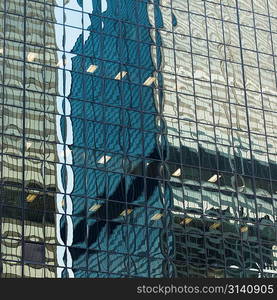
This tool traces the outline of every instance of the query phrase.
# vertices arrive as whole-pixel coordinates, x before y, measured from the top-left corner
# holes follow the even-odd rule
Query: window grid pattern
[[[216,0],[121,0],[117,1],[95,0],[36,0],[5,0],[0,2],[0,118],[1,146],[0,178],[1,230],[1,277],[273,277],[277,276],[276,218],[277,208],[277,112],[276,68],[277,50],[277,6],[274,0]],[[39,249],[39,254],[29,253],[31,249]]]

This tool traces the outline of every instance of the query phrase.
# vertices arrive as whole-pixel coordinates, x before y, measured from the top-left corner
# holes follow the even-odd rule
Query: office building
[[[276,123],[277,91],[276,87],[277,39],[277,4],[272,0],[51,0],[8,0],[0,3],[1,112],[1,271],[1,277],[115,278],[120,277],[182,278],[193,277],[237,278],[252,277],[277,277],[277,235],[276,231],[277,195],[277,146]]]

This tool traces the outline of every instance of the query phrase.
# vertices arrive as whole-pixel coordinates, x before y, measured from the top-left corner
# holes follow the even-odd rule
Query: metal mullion
[[[126,216],[122,219],[124,220],[120,226],[121,226],[121,231],[124,227],[124,225],[126,225],[126,229],[127,237],[125,241],[125,238],[123,241],[126,246],[127,250],[128,269],[127,272],[130,277],[130,272],[129,268],[130,264],[130,253],[128,243],[126,243],[126,240],[130,240],[128,239],[129,235],[129,219],[130,219],[127,213],[128,205],[128,199],[127,201],[128,194],[126,182],[126,178],[128,174],[125,169],[125,165],[124,164],[122,175],[122,181],[125,182],[124,187],[125,204]],[[124,131],[128,130],[129,126],[125,124],[125,109],[126,109],[123,104],[124,94],[124,82],[122,77],[117,83],[120,95],[122,109],[121,110],[121,114],[123,118],[124,118],[122,123],[123,127],[122,127]],[[124,21],[119,20],[119,27],[120,31],[119,35],[119,39],[121,43],[120,51],[120,59],[119,64],[120,68],[119,72],[121,72],[123,68],[122,67],[126,65],[122,63],[121,56],[123,49],[123,44],[125,47],[125,41],[123,37],[124,32],[123,28],[125,25],[124,26]],[[124,146],[122,154],[124,162],[127,157],[127,152]],[[124,144],[125,146],[125,134],[124,136]],[[106,143],[105,141],[105,145],[106,147]],[[128,73],[127,76],[129,76]],[[127,81],[126,84],[128,84]],[[110,79],[113,80],[115,79]]]
[[[109,178],[107,168],[106,154],[107,152],[107,125],[102,118],[101,124],[104,125],[104,155],[104,165],[102,170],[101,168],[101,172],[104,173],[104,181],[105,189],[104,187],[106,198],[105,200],[106,204],[106,208],[105,206],[106,214],[105,221],[106,223],[104,228],[107,240],[106,241],[106,253],[107,273],[110,274],[110,254],[109,247],[110,243],[109,228],[110,224],[109,215],[109,199],[108,194]],[[104,47],[105,43],[104,44],[105,36],[102,27],[98,27],[95,32],[97,37],[97,33],[100,40],[100,52],[101,58],[97,58],[98,61],[100,61],[101,67],[101,71],[100,76],[103,82],[103,70],[103,62],[101,59],[103,56]],[[97,9],[97,14],[99,19],[101,20],[101,25],[103,16],[102,11],[102,7],[100,3],[100,13]],[[102,107],[104,112],[103,114],[105,119],[105,117],[106,113],[104,107],[102,105],[103,102],[101,102],[101,109]]]
[[[3,175],[4,166],[3,168],[4,159],[4,106],[5,92],[4,82],[5,66],[5,62],[6,42],[6,15],[7,13],[6,0],[4,0],[4,14],[3,12],[4,17],[4,21],[3,27],[4,25],[3,32],[3,53],[2,57],[3,61],[2,69],[3,75],[2,98],[1,109],[2,107],[1,118],[2,116],[1,125],[2,129],[1,136],[1,161],[0,159],[1,166],[0,175],[1,173],[0,192],[0,197],[1,195],[1,188],[2,188],[4,192]],[[3,268],[2,259],[2,221],[3,215],[2,217],[3,207],[3,202],[0,202],[0,269],[0,278],[2,278],[3,271],[1,269]]]
[[[224,32],[225,32],[223,16],[223,5],[220,5],[221,13],[222,21],[223,19],[222,26],[223,37],[224,49],[225,64],[226,78],[227,87],[228,99],[229,99],[228,104],[229,111],[230,117],[230,126],[229,130],[231,134],[231,142],[228,147],[234,151],[234,137],[232,127],[232,123],[231,114],[232,116],[230,101],[230,94],[228,72],[227,62],[226,43],[225,36]],[[225,270],[224,271],[225,277],[226,275],[226,271],[227,267],[226,262],[226,258],[224,257]],[[224,253],[225,251],[225,245],[224,241],[223,228],[221,228],[223,237],[223,243]],[[236,166],[234,170],[232,165],[231,167],[232,169],[233,177],[236,173]],[[238,20],[234,23],[238,25],[239,27]],[[237,193],[236,191],[235,194],[237,194]],[[241,63],[238,64],[241,65]],[[236,199],[237,197],[237,195],[236,195]],[[221,196],[220,199],[221,201]],[[225,257],[225,252],[224,255]]]
[[[150,247],[150,243],[149,239],[150,235],[149,233],[148,218],[148,207],[146,199],[147,192],[146,181],[146,175],[145,177],[146,169],[145,144],[145,140],[144,135],[145,134],[144,125],[143,99],[143,92],[142,94],[143,87],[142,85],[143,81],[141,72],[142,68],[139,68],[139,96],[140,104],[139,113],[141,114],[142,122],[142,129],[141,127],[142,135],[142,170],[143,170],[141,175],[143,178],[143,193],[144,203],[143,205],[145,209],[145,218],[147,221],[144,226],[146,233],[146,248],[147,253],[146,257],[147,261],[147,268],[148,276],[150,279],[151,275],[151,266]],[[136,28],[137,35],[136,38],[139,63],[140,66],[141,58],[141,52],[140,43],[141,45],[140,36],[140,26],[137,24],[135,24]],[[136,7],[135,11],[136,19],[137,21],[139,18],[138,11],[141,4],[140,2],[136,1]],[[149,32],[154,29],[149,28]]]
[[[203,196],[202,189],[202,171],[199,147],[199,132],[197,118],[198,120],[196,105],[196,97],[195,86],[194,67],[194,59],[192,43],[192,39],[191,20],[191,15],[190,11],[189,0],[187,0],[188,8],[188,15],[189,27],[190,43],[191,53],[192,69],[192,73],[193,91],[194,95],[192,96],[194,97],[195,115],[196,131],[198,150],[198,155],[199,155],[198,159],[199,167],[198,165],[199,171],[199,185],[201,198],[202,212],[202,218],[204,215]],[[204,234],[203,235],[203,243],[205,246],[206,240]],[[206,273],[207,271],[207,259],[206,261]],[[204,228],[204,224],[202,224],[203,226]]]
[[[64,0],[63,3],[62,9],[63,15],[63,24],[60,25],[63,27],[63,36],[62,49],[58,49],[58,51],[62,52],[62,67],[59,67],[62,69],[63,83],[63,93],[62,98],[65,99],[66,85],[66,80],[65,59],[65,52],[66,54],[65,47],[66,35],[65,14],[65,10],[66,0]],[[65,259],[65,265],[64,269],[66,272],[68,277],[68,265],[67,254],[68,248],[67,239],[68,233],[67,212],[67,201],[66,197],[67,195],[66,190],[66,186],[64,189],[63,196],[64,210],[64,214],[61,218],[61,221],[64,216],[65,220],[65,242],[64,240],[65,254],[66,258]],[[67,136],[66,127],[62,130],[63,144],[63,154],[64,162],[60,165],[62,165],[61,169],[62,168],[67,166],[66,157],[66,141],[64,138]],[[61,121],[63,118],[65,122],[65,113],[63,110],[63,114],[60,121]],[[64,110],[64,106],[63,109]]]
[[[240,52],[241,63],[242,71],[243,83],[243,87],[245,102],[246,112],[247,114],[246,98],[246,90],[245,75],[243,65],[244,67],[243,61],[244,63],[242,49],[243,51],[241,36],[240,26],[239,11],[238,4],[237,0],[235,0],[236,2],[236,6],[237,20],[238,28],[239,40],[240,46],[239,44]],[[242,235],[240,231],[240,239],[241,254],[243,261],[242,260],[243,266],[243,275],[245,278],[246,272],[245,263],[243,255],[243,248],[244,248]],[[249,146],[251,146],[250,138],[249,135],[250,135],[249,132],[250,127],[249,126],[248,115],[247,115],[248,133],[249,142]],[[238,218],[238,222],[240,225],[242,221],[242,217],[239,213]],[[239,193],[240,193],[237,189],[236,191],[237,197],[237,201],[239,201]],[[251,151],[250,153],[252,154],[252,151],[250,150]],[[253,184],[253,180],[252,178],[252,182]]]
[[[274,72],[276,84],[276,89],[277,87],[277,68],[275,59],[276,57],[274,52],[273,39],[271,22],[271,18],[269,8],[269,4],[268,0],[266,0],[267,2],[268,11],[269,25],[269,29],[271,41],[272,49],[273,62]],[[273,189],[273,185],[272,183],[273,181],[271,172],[269,155],[268,140],[266,131],[266,127],[265,125],[265,130],[267,145],[267,152],[269,168],[270,180],[271,191],[273,195],[274,192]],[[276,212],[277,214],[277,206],[276,208],[273,201],[273,214],[274,216]],[[262,103],[263,111],[263,112],[265,111],[264,107],[264,103]],[[262,95],[262,100],[263,98],[263,93]],[[277,53],[276,54],[277,56]],[[265,118],[264,119],[265,121]]]
[[[42,220],[43,242],[44,248],[45,250],[46,248],[45,239],[46,241],[46,232],[45,228],[46,224],[46,218],[45,213],[46,209],[46,187],[45,172],[45,168],[46,154],[45,156],[46,142],[45,138],[46,128],[45,124],[46,116],[46,108],[45,110],[46,105],[46,101],[45,90],[46,90],[45,86],[45,82],[43,82],[43,94],[44,108],[43,115],[44,113],[43,132],[43,175],[44,173],[43,180],[43,222]],[[43,17],[44,15],[43,26],[43,32],[44,30],[43,39],[43,57],[44,77],[45,78],[46,69],[45,71],[45,64],[46,58],[44,44],[45,46],[46,36],[46,24],[45,19],[46,13],[45,0],[44,2],[44,10]],[[43,267],[43,276],[45,279],[45,267]],[[46,257],[46,251],[44,250],[45,255]]]
[[[82,167],[84,170],[85,175],[84,176],[86,180],[85,181],[84,186],[85,192],[83,196],[83,198],[85,201],[85,206],[86,214],[85,212],[86,226],[86,235],[85,239],[86,251],[85,257],[86,265],[86,273],[88,277],[89,263],[89,249],[88,251],[89,245],[88,246],[89,240],[89,229],[88,222],[89,216],[88,195],[88,186],[87,182],[88,174],[87,162],[88,152],[88,148],[87,139],[85,138],[85,145],[83,149],[84,153],[84,164]],[[85,86],[86,88],[84,77],[85,79],[85,59],[84,55],[85,41],[83,37],[82,44],[82,61],[81,59],[83,73],[82,80],[83,95],[83,99],[85,99]],[[84,133],[86,137],[87,134],[87,126],[88,128],[87,121],[85,111],[85,102],[82,106],[82,112],[84,120]],[[85,15],[83,4],[82,7],[82,33],[84,38],[84,30],[85,32],[84,23],[84,13]]]
[[[167,241],[168,239],[168,230],[166,226],[166,220],[168,213],[168,209],[166,209],[167,200],[166,195],[167,186],[169,183],[164,177],[157,180],[159,189],[162,193],[159,198],[159,202],[161,203],[162,207],[163,216],[161,219],[162,227],[159,228],[161,233],[159,238],[162,240],[165,234]],[[159,80],[156,86],[153,87],[153,90],[156,89],[156,91],[153,91],[153,94],[157,93],[159,109],[158,107],[158,113],[155,118],[156,123],[158,119],[162,120],[163,114],[162,108],[164,108],[164,97],[161,93],[161,90],[159,84]],[[161,152],[161,155],[158,160],[160,167],[161,172],[161,168],[165,169],[164,150],[158,140],[156,140],[156,146],[160,148]],[[156,53],[163,47],[162,42],[162,36],[158,27],[155,27],[155,36],[160,36],[161,43],[156,47]],[[153,3],[154,13],[154,19],[156,23],[156,18],[155,11],[159,9],[162,14],[160,8],[159,3]],[[157,136],[160,136],[161,140],[165,137],[164,130],[162,131],[159,129],[157,132]],[[161,69],[155,71],[157,76],[162,75]],[[169,276],[164,274],[167,271],[164,267],[162,271],[164,276]],[[163,255],[164,259],[163,260],[168,262],[168,258]],[[171,31],[166,31],[169,33],[173,34]],[[173,49],[169,49],[173,52],[174,53]],[[158,60],[158,54],[157,57]],[[169,9],[171,8],[166,8]],[[170,74],[173,75],[175,74]]]
[[[25,182],[25,176],[26,146],[26,127],[25,129],[26,123],[26,70],[26,52],[27,30],[27,7],[26,9],[27,4],[27,0],[24,0],[24,31],[24,35],[23,40],[24,38],[23,51],[24,55],[23,60],[23,66],[24,64],[23,73],[23,117],[22,115],[23,121],[23,145],[22,154],[23,162],[22,169],[23,167],[22,176],[23,180],[22,189],[22,222],[22,235],[21,239],[22,247],[22,259],[21,263],[22,267],[21,274],[23,278],[24,276],[24,260],[25,248],[24,244],[25,236],[25,203],[25,191],[26,187]]]
[[[255,38],[255,44],[257,51],[257,61],[258,65],[259,79],[260,87],[262,88],[261,74],[260,69],[258,46],[257,40],[255,16],[254,9],[253,0],[251,1],[253,12],[254,34]],[[264,130],[266,143],[266,151],[268,162],[269,164],[268,144],[267,135],[267,131],[265,119],[264,104],[263,92],[261,90],[262,108],[262,113],[264,126]],[[264,267],[264,263],[262,253],[262,247],[260,235],[260,227],[258,222],[257,224],[258,229],[257,231],[258,235],[258,239],[260,255],[263,268],[262,269],[262,276],[264,273],[263,274]],[[272,49],[273,51],[272,36],[271,31],[270,32]],[[271,183],[271,177],[270,168],[269,170],[269,179]],[[257,199],[255,194],[256,206],[257,208]],[[274,66],[274,70],[275,68],[275,61],[273,56]],[[256,181],[256,177],[254,177],[255,183]],[[257,211],[257,219],[258,217],[258,209]],[[274,72],[275,74],[275,79],[276,77],[276,72]],[[270,31],[271,29],[271,24],[270,26]],[[270,18],[269,15],[268,18]],[[270,20],[269,23],[270,25]]]
[[[238,0],[235,0],[236,2],[237,15],[239,31],[238,30],[239,36],[240,48],[240,52],[242,64],[242,75],[244,91],[245,104],[246,112],[246,116],[248,131],[248,139],[249,147],[251,162],[251,171],[252,169],[251,179],[253,186],[253,192],[255,199],[255,205],[256,223],[257,225],[258,217],[258,213],[256,195],[256,191],[254,175],[254,169],[253,160],[254,160],[252,147],[251,143],[250,126],[250,118],[248,108],[248,100],[246,88],[246,82],[244,66],[244,62],[242,49],[242,39],[240,27],[240,16],[239,11]],[[245,270],[245,264],[244,266],[244,272]],[[259,231],[258,234],[259,236]]]
[[[211,77],[211,67],[209,45],[208,30],[207,17],[207,13],[206,2],[204,2],[205,19],[206,31],[207,45],[208,57],[207,55],[208,60],[209,70],[209,75],[211,94],[212,109],[213,121],[213,125],[214,139],[215,137],[214,144],[217,151],[217,147],[216,136],[216,132],[215,128],[216,128],[214,112],[215,112],[214,105],[213,93],[213,89]],[[220,179],[218,176],[217,192],[219,197],[220,211],[221,232],[222,241],[223,243],[223,228],[222,223],[223,219],[222,212],[222,204],[220,194]],[[224,24],[222,13],[222,7],[220,4],[220,8],[221,18],[220,20],[223,34],[224,34],[224,27],[223,22]],[[218,156],[216,152],[215,157],[216,155],[217,171],[217,177],[219,173],[219,165]],[[226,265],[225,254],[224,257],[224,274],[226,274]],[[223,37],[225,60],[226,62],[225,42],[224,35]],[[206,257],[206,261],[208,257],[206,253],[205,251]],[[224,245],[222,242],[222,246],[224,249]]]
[[[182,145],[181,136],[180,131],[181,133],[180,118],[180,107],[179,96],[177,80],[177,65],[176,52],[181,50],[176,49],[176,41],[175,37],[176,33],[175,34],[174,29],[172,25],[173,46],[174,58],[174,69],[175,73],[174,75],[175,79],[175,83],[176,93],[175,91],[176,96],[176,100],[178,127],[178,137],[180,148],[179,147],[180,154],[179,161],[180,159],[181,176],[180,180],[181,180],[183,204],[183,210],[185,216],[185,208],[184,197],[185,199],[184,193],[183,172],[183,164]],[[175,222],[172,216],[172,210],[170,211],[171,219],[171,226]],[[171,3],[171,8],[172,16],[174,13],[172,0]],[[174,226],[172,226],[171,230],[172,231],[174,236],[174,230],[173,230]],[[174,206],[174,203],[171,203],[171,210]],[[188,266],[188,256],[186,256],[186,261]],[[177,269],[174,275],[178,275]],[[187,237],[185,234],[185,238],[187,241]],[[173,202],[173,199],[170,200]],[[173,246],[176,247],[176,244]],[[167,184],[170,184],[170,180],[169,183]],[[169,175],[172,176],[172,174]]]

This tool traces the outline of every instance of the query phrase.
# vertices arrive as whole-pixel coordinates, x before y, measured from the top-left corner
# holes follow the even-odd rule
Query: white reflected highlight
[[[57,262],[58,266],[63,267],[65,267],[64,261],[63,259],[65,252],[66,247],[65,249],[64,243],[60,235],[61,230],[60,229],[60,223],[62,215],[57,214],[56,217],[56,232],[57,242],[60,244],[57,247],[56,252],[57,250]],[[61,271],[60,275],[62,273]]]
[[[73,213],[73,205],[71,197],[68,195],[66,195],[66,211],[67,215],[72,215]]]
[[[95,211],[99,210],[102,205],[98,204],[96,204],[92,206],[89,210],[90,211],[97,212]]]
[[[124,78],[126,76],[127,72],[126,71],[122,71],[118,73],[115,78],[116,80],[120,80]]]
[[[152,221],[156,221],[161,219],[163,216],[163,214],[159,213],[156,214],[151,217],[151,218]]]
[[[175,177],[180,177],[181,175],[181,168],[179,168],[171,175]]]
[[[73,143],[73,135],[72,122],[70,117],[66,117],[67,132],[66,137],[66,144],[68,145],[72,145]]]
[[[90,65],[88,69],[87,68],[87,72],[92,73],[94,73],[98,67],[95,65]]]
[[[71,246],[73,242],[73,224],[71,216],[66,216],[67,224],[67,246]]]
[[[66,97],[65,100],[65,115],[70,115],[71,113],[71,106],[69,101]]]
[[[220,177],[221,179],[221,175],[218,175],[216,174],[214,175],[210,178],[209,178],[208,182],[215,183]]]
[[[71,166],[67,165],[66,167],[67,175],[67,180],[66,193],[68,194],[72,193],[72,192],[74,188],[74,178],[73,171]]]
[[[59,163],[59,164],[56,165],[57,171],[57,176],[58,174],[57,181],[57,186],[60,193],[64,193],[65,192],[62,182],[61,173],[62,175],[62,169],[63,165]]]
[[[27,150],[31,147],[32,143],[30,142],[26,142],[26,150]]]
[[[121,214],[119,215],[124,217],[132,213],[133,209],[126,209],[128,210],[124,210],[120,213]]]
[[[35,53],[33,52],[29,52],[31,53],[28,53],[27,58],[28,62],[32,62],[39,56]]]
[[[183,225],[188,225],[190,222],[191,224],[191,222],[193,219],[189,217],[186,218],[179,223]]]
[[[99,164],[104,164],[108,162],[111,158],[111,156],[105,155],[106,156],[102,156],[98,161]]]
[[[101,0],[101,11],[104,12],[107,10],[107,0]]]
[[[92,2],[94,1],[89,0],[91,1],[86,0],[84,1],[83,2],[83,8],[84,12],[86,12],[91,13],[93,10],[93,4]]]
[[[147,78],[143,84],[143,85],[147,86],[151,86],[155,81],[156,80],[155,77],[150,77],[148,78]]]

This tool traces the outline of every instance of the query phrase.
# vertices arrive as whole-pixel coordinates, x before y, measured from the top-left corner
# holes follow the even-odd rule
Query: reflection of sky
[[[67,267],[72,267],[72,259],[70,253],[66,247],[60,235],[60,226],[64,213],[67,214],[66,219],[67,226],[66,245],[68,246],[72,245],[73,237],[73,226],[71,217],[72,211],[72,201],[70,194],[74,187],[74,175],[71,167],[72,161],[72,154],[67,145],[73,145],[73,133],[71,120],[69,116],[65,117],[66,124],[66,132],[64,136],[62,135],[61,120],[61,116],[57,116],[57,136],[60,144],[57,144],[57,151],[60,163],[62,163],[57,165],[57,184],[61,194],[58,194],[56,199],[58,211],[56,223],[57,227],[56,231],[60,246],[57,247],[57,255],[58,265],[62,268],[58,268],[58,277],[62,277],[62,271],[65,266],[63,260],[65,252],[67,257]],[[58,59],[57,63],[61,62],[65,56],[67,70],[72,70],[72,58],[76,55],[72,54],[65,54],[65,52],[71,52],[78,38],[84,33],[84,44],[89,35],[89,32],[83,32],[82,28],[84,19],[84,26],[90,25],[89,13],[93,12],[93,0],[83,0],[83,8],[78,4],[77,0],[71,0],[64,6],[64,0],[56,0],[55,15],[57,24],[55,26],[56,41],[58,49],[57,53]],[[57,101],[57,109],[61,115],[67,114],[66,112],[70,111],[70,103],[67,98],[70,93],[72,80],[71,73],[62,69],[61,63],[58,73],[58,79],[59,95],[64,96],[65,112],[63,106],[63,101]],[[66,164],[67,182],[63,186],[62,169]],[[107,9],[107,0],[102,0],[102,13]],[[68,195],[66,196],[66,213],[62,205],[65,191]],[[74,277],[72,270],[68,277]],[[82,15],[82,9],[84,13]]]
[[[106,0],[102,0],[102,12],[106,11],[107,7],[107,1]]]

